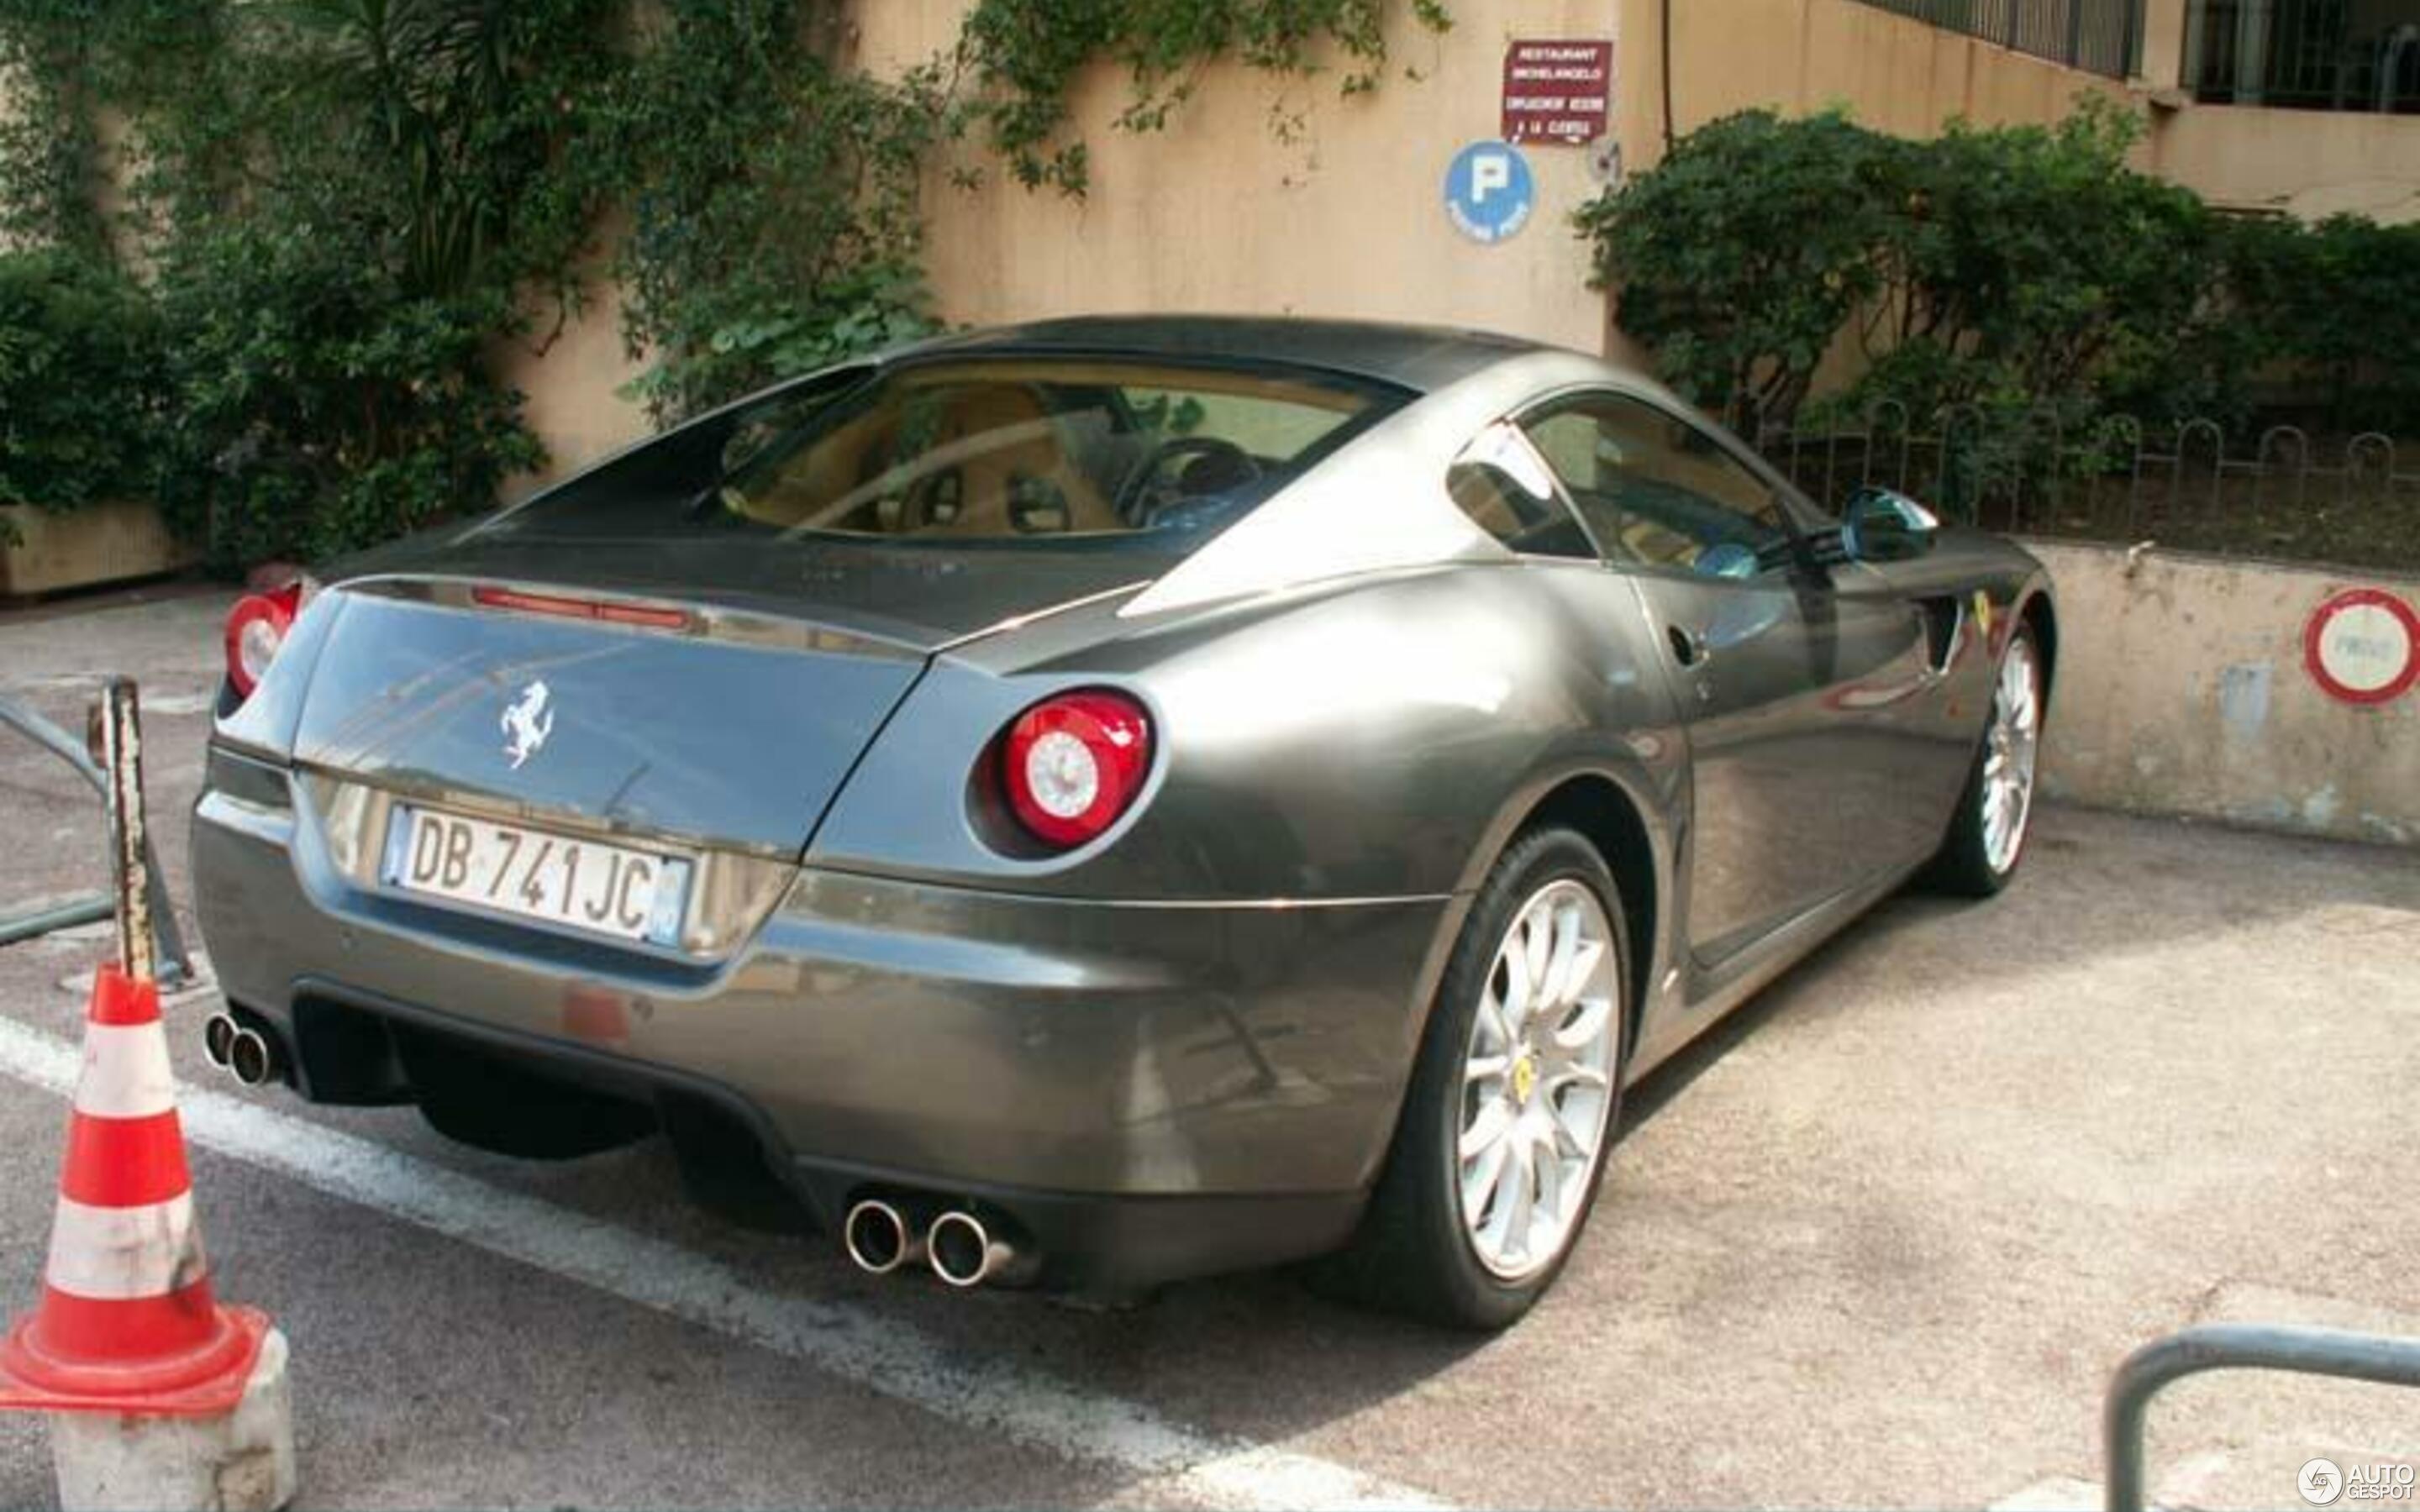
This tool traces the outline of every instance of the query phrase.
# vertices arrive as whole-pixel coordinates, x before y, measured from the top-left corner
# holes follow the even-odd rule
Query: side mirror
[[[1892,489],[1868,486],[1853,496],[1847,506],[1840,533],[1843,555],[1852,562],[1886,563],[1906,561],[1927,554],[1935,545],[1940,521],[1933,514],[1914,500]]]

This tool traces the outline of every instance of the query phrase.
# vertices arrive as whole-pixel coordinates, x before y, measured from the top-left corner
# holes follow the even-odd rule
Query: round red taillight
[[[1151,763],[1151,726],[1143,705],[1126,695],[1104,690],[1088,690],[1053,697],[1023,712],[1010,727],[1001,748],[1001,783],[1016,820],[1038,840],[1062,850],[1080,845],[1101,835],[1128,809],[1145,781]]]
[[[299,582],[270,593],[247,595],[237,602],[226,622],[224,640],[227,676],[239,698],[249,698],[279,652],[302,597],[302,585]]]

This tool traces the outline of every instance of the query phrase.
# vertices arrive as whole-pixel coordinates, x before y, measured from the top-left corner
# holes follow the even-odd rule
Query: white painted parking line
[[[222,1093],[184,1086],[178,1103],[189,1142],[453,1239],[793,1358],[860,1387],[910,1403],[936,1415],[1065,1458],[1105,1463],[1151,1481],[1151,1491],[1222,1508],[1443,1507],[1435,1498],[1328,1460],[1200,1431],[1170,1422],[1145,1405],[1096,1394],[1002,1361],[967,1360],[894,1319],[851,1306],[757,1290],[727,1267],[681,1248],[474,1179],[367,1140]],[[81,1062],[77,1046],[0,1016],[0,1072],[64,1096],[71,1096]]]

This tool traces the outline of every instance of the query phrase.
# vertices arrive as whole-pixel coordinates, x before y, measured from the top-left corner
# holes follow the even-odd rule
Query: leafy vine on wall
[[[960,116],[979,128],[1022,184],[1082,194],[1090,179],[1086,146],[1069,135],[1069,91],[1079,73],[1098,60],[1111,59],[1127,71],[1132,90],[1117,124],[1131,131],[1157,131],[1195,90],[1205,65],[1231,56],[1266,73],[1303,76],[1319,72],[1331,55],[1343,60],[1340,90],[1349,97],[1377,88],[1388,62],[1388,0],[975,0],[963,25],[958,59],[980,87]],[[1414,24],[1435,35],[1450,29],[1451,18],[1442,0],[1409,0]]]

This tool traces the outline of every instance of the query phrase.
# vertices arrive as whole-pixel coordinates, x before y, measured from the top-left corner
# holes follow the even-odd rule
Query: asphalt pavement
[[[1889,901],[1634,1092],[1598,1214],[1557,1292],[1522,1326],[1489,1341],[1435,1334],[1317,1301],[1283,1273],[1197,1283],[1119,1313],[856,1274],[828,1239],[754,1233],[690,1207],[660,1143],[559,1165],[514,1162],[447,1145],[408,1110],[324,1110],[226,1082],[197,1053],[207,993],[169,1008],[203,1221],[222,1293],[271,1309],[290,1337],[304,1503],[329,1506],[1316,1504],[1422,1502],[1470,1506],[2082,1506],[2097,1492],[2101,1391],[2128,1349],[2196,1319],[2312,1322],[2420,1333],[2420,856],[2050,809],[2020,882],[1989,904]],[[142,680],[154,830],[181,908],[191,907],[183,855],[226,595],[161,593],[137,602],[0,616],[0,687],[74,729],[102,673]],[[2154,1413],[2152,1489],[2169,1505],[2297,1506],[2294,1474],[2315,1454],[2350,1464],[2420,1458],[2420,1393],[2228,1372],[2175,1387]],[[92,928],[0,950],[0,1308],[30,1305],[42,1262],[85,978],[107,943]],[[99,805],[63,764],[0,732],[0,910],[103,885]],[[0,1416],[0,1506],[52,1504],[39,1422]]]

